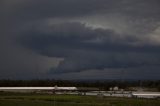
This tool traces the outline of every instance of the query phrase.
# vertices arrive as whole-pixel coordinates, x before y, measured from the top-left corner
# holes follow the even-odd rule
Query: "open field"
[[[127,98],[123,98],[109,97],[105,97],[89,96],[68,95],[55,95],[43,94],[39,94],[15,93],[0,93],[0,106],[160,106],[160,99],[145,99]]]

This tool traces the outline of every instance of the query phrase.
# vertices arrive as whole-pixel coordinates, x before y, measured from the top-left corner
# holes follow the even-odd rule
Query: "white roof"
[[[0,87],[0,90],[55,90],[53,89],[60,90],[77,90],[77,88],[75,87]]]
[[[132,93],[132,95],[139,96],[160,96],[160,92],[136,92]]]

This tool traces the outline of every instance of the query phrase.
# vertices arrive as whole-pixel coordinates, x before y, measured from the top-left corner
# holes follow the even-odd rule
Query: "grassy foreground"
[[[13,93],[0,93],[0,106],[160,106],[160,99],[143,99],[125,98],[105,97],[104,98],[93,96],[87,96],[69,95],[57,95],[39,94],[31,94]]]

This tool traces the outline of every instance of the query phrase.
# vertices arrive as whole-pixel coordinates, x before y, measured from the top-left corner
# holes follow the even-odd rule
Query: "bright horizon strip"
[[[77,90],[77,88],[75,87],[0,87],[0,90],[46,90],[44,89],[48,90],[52,90],[56,88],[56,89],[65,90]]]
[[[146,94],[148,93],[144,94],[146,93],[134,93],[131,95],[143,96],[160,96],[160,92],[159,94],[152,93]]]

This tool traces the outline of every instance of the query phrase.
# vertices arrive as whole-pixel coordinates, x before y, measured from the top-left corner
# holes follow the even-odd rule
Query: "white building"
[[[118,91],[119,89],[116,85],[113,89],[113,91]]]

